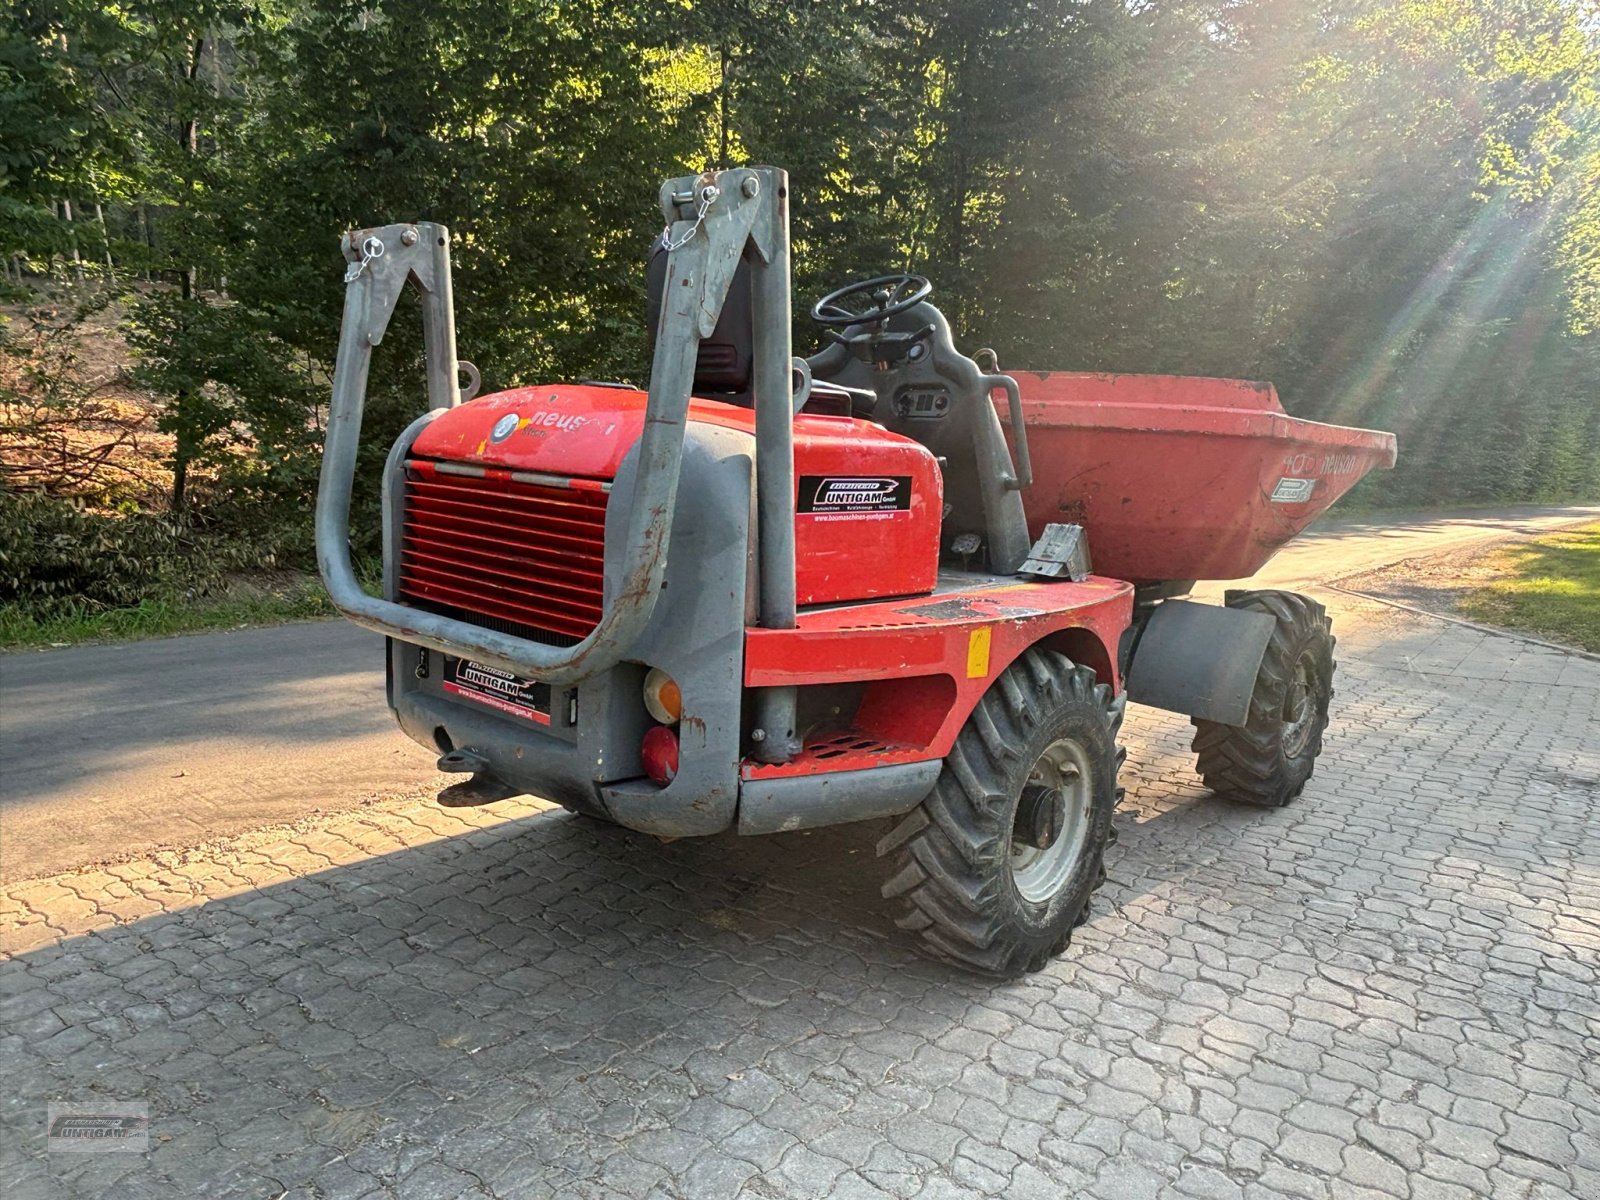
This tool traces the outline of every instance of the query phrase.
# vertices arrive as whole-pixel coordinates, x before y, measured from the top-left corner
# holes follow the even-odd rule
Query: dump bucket
[[[1134,581],[1238,579],[1250,576],[1371,469],[1393,467],[1397,451],[1393,434],[1299,420],[1286,415],[1271,384],[1195,377],[1013,371],[1021,390],[1035,481],[1023,495],[1030,531],[1036,538],[1048,522],[1076,523],[1086,527],[1096,573]]]

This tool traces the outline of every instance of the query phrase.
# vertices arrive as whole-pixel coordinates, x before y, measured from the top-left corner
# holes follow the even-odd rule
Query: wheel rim
[[[1306,749],[1314,722],[1316,707],[1316,677],[1314,663],[1308,653],[1297,660],[1284,701],[1282,716],[1284,725],[1282,742],[1285,756],[1289,758],[1297,757]]]
[[[1047,847],[1042,849],[1020,840],[1028,832],[1013,825],[1010,849],[1010,866],[1016,890],[1029,902],[1044,902],[1056,895],[1072,876],[1089,837],[1094,779],[1089,752],[1074,739],[1060,739],[1047,747],[1028,776],[1027,784],[1052,790],[1061,796],[1061,827]]]

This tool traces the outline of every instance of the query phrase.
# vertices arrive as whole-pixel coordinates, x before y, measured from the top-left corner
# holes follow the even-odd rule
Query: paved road
[[[27,878],[166,846],[179,846],[351,805],[373,796],[436,788],[431,753],[397,734],[384,705],[380,639],[342,621],[0,657],[0,880]],[[1256,578],[1264,586],[1295,587],[1369,569],[1414,555],[1600,517],[1600,509],[1526,508],[1333,522],[1289,546]]]
[[[1185,721],[1142,709],[1129,719],[1127,786],[1106,886],[1065,957],[1018,983],[986,984],[921,961],[883,913],[871,827],[666,844],[522,802],[454,813],[425,801],[384,803],[205,848],[0,889],[0,1194],[11,1200],[95,1197],[535,1199],[1005,1200],[1595,1200],[1600,1190],[1600,663],[1333,594],[1342,660],[1328,747],[1302,800],[1280,811],[1243,810],[1209,796],[1194,779]],[[45,1149],[46,1101],[147,1105],[149,1151],[88,1154]]]
[[[1579,521],[1600,520],[1600,507],[1521,506],[1491,510],[1460,510],[1423,514],[1393,514],[1324,520],[1276,555],[1250,582],[1256,586],[1295,589],[1381,568],[1403,560],[1515,536],[1534,536]],[[1197,595],[1240,584],[1214,584],[1197,590]]]
[[[0,658],[0,877],[9,880],[52,873],[90,862],[195,842],[358,803],[363,797],[418,790],[434,781],[433,756],[396,733],[383,694],[382,639],[345,622],[321,622],[108,646],[92,646]]]

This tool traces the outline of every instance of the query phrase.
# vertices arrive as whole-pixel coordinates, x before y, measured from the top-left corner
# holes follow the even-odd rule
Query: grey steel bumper
[[[751,780],[741,782],[737,829],[741,835],[794,831],[862,820],[894,816],[910,811],[929,793],[941,770],[941,761],[932,761],[808,775]]]
[[[402,691],[396,695],[396,714],[405,732],[422,744],[434,744],[434,730],[443,729],[454,745],[467,748],[487,763],[491,775],[514,788],[610,819],[640,831],[674,836],[715,834],[733,826],[741,836],[785,832],[897,815],[913,809],[930,791],[942,767],[935,761],[768,779],[719,781],[708,795],[676,788],[662,789],[638,777],[599,783],[593,774],[605,764],[592,762],[576,740],[559,731],[511,729],[503,717],[424,692]]]

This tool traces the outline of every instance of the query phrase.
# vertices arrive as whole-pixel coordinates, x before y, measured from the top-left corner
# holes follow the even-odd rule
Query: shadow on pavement
[[[66,1029],[46,1014],[24,1014],[0,1055],[12,1092],[6,1194],[271,1195],[313,1183],[330,1195],[356,1195],[430,1165],[437,1185],[405,1184],[405,1195],[451,1195],[495,1174],[501,1195],[566,1194],[584,1178],[602,1195],[634,1190],[628,1179],[651,1166],[628,1147],[638,1137],[673,1126],[715,1141],[777,1105],[791,1115],[747,1135],[756,1161],[781,1152],[862,1090],[877,1087],[997,989],[916,958],[883,914],[870,830],[672,843],[552,812],[44,947],[5,964],[6,992],[22,1001],[40,984],[76,1018]],[[128,1154],[43,1156],[43,1099],[149,1100],[153,1143],[148,1162]]]
[[[524,818],[36,949],[3,966],[20,1020],[0,1054],[13,1093],[7,1195],[273,1195],[313,1186],[319,1195],[357,1195],[386,1184],[406,1195],[471,1195],[481,1182],[505,1196],[643,1194],[667,1180],[691,1196],[734,1193],[708,1180],[774,1167],[792,1145],[864,1136],[836,1115],[863,1107],[889,1117],[940,1110],[939,1089],[980,1072],[1002,1101],[1013,1026],[1045,1014],[1058,1029],[1080,1021],[1087,1042],[1099,1001],[1074,984],[1085,956],[1112,961],[1116,906],[1160,882],[1123,859],[1130,838],[1142,846],[1169,824],[1172,877],[1206,867],[1193,824],[1245,818],[1177,783],[1185,761],[1132,722],[1141,801],[1117,818],[1128,837],[1109,857],[1111,876],[1074,948],[1047,972],[1010,985],[977,979],[919,958],[879,898],[878,823],[754,839],[730,836],[670,843],[560,812]],[[38,1134],[45,1098],[149,1100],[153,1143],[148,1156],[44,1154]],[[1074,1104],[1091,1079],[1066,1061],[1051,1064],[1049,1089]],[[883,1142],[884,1162],[923,1175],[938,1165]],[[30,995],[55,1001],[42,1014]]]
[[[3,963],[1,1192],[8,1197],[68,1196],[681,1196],[766,1195],[907,1194],[957,1178],[971,1194],[1116,1195],[1158,1193],[1208,1141],[1231,1163],[1255,1152],[1203,1099],[1254,1091],[1272,1123],[1297,1100],[1323,1098],[1340,1111],[1410,1103],[1437,1081],[1518,1081],[1503,1109],[1509,1122],[1539,1086],[1564,1094],[1594,1047],[1582,1000],[1593,996],[1593,796],[1575,781],[1591,766],[1592,690],[1497,686],[1357,659],[1341,672],[1331,752],[1302,801],[1274,812],[1234,807],[1203,793],[1193,775],[1186,722],[1139,709],[1128,722],[1129,790],[1107,886],[1067,955],[1036,976],[1008,985],[973,979],[918,959],[880,906],[872,825],[758,839],[656,840],[558,813],[511,821],[36,949]],[[143,1100],[152,1108],[150,1154],[46,1155],[40,1135],[45,1100]],[[1563,1175],[1583,1151],[1565,1132],[1458,1133],[1449,1168],[1472,1161]],[[1536,775],[1538,764],[1573,773],[1568,781]],[[1484,1195],[1512,1180],[1484,1174]]]

